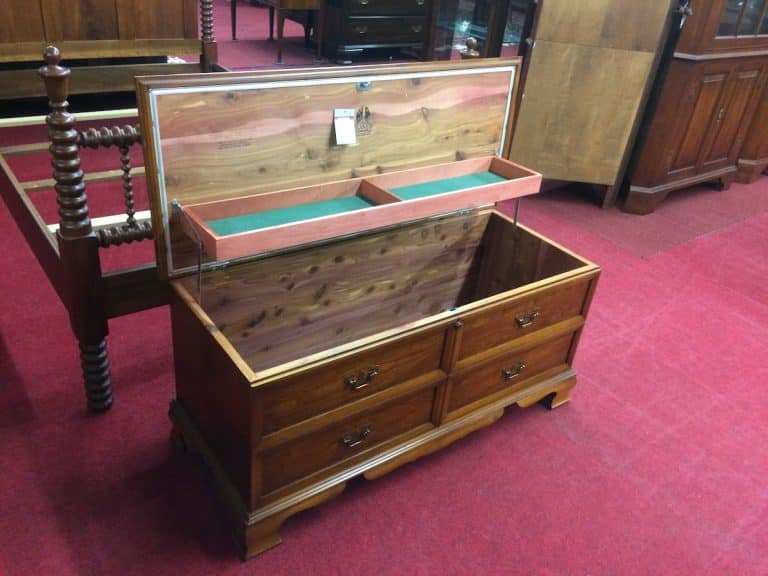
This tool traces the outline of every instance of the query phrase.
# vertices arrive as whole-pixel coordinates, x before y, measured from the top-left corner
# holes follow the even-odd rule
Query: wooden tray
[[[184,209],[195,229],[187,231],[192,238],[200,238],[207,254],[218,260],[229,260],[267,251],[349,234],[471,207],[493,204],[501,200],[536,193],[540,188],[541,175],[501,158],[485,157],[402,171],[365,179],[359,178],[189,206]]]

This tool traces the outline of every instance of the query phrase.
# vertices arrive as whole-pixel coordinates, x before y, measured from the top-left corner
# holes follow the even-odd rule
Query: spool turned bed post
[[[200,0],[200,24],[202,48],[200,58],[201,70],[205,72],[211,71],[213,67],[218,61],[217,46],[214,36],[213,13],[213,0]],[[232,0],[233,7],[236,0]]]
[[[38,70],[43,79],[51,110],[46,119],[49,137],[54,179],[60,218],[57,236],[60,258],[60,277],[62,298],[69,313],[71,327],[79,343],[87,403],[89,410],[100,412],[107,410],[112,404],[111,378],[106,343],[108,328],[105,304],[105,294],[100,265],[98,238],[91,225],[79,152],[78,134],[75,128],[75,117],[68,110],[68,90],[70,70],[59,65],[61,55],[57,48],[49,46],[44,51],[45,66]]]

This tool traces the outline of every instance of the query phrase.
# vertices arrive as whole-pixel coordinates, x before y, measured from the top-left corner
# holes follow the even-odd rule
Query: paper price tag
[[[352,145],[357,144],[356,138],[357,136],[356,132],[355,119],[356,113],[355,109],[334,109],[334,126],[336,142],[337,145]]]

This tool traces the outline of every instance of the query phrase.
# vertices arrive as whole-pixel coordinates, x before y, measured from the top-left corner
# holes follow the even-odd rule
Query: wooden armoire
[[[709,180],[726,189],[736,177],[743,181],[754,180],[768,165],[768,101],[765,86],[768,73],[768,0],[690,0],[690,13],[678,36],[671,59],[659,80],[655,97],[647,112],[644,129],[634,153],[629,173],[629,190],[623,209],[629,212],[643,214],[652,212],[671,191]]]

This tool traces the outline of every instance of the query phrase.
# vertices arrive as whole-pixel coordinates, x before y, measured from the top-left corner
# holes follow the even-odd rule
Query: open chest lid
[[[508,147],[520,60],[507,59],[293,70],[140,77],[136,82],[158,266],[164,277],[185,275],[237,259],[407,221],[444,214],[538,192],[541,175],[501,159]],[[267,222],[253,222],[254,213]]]

